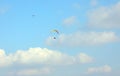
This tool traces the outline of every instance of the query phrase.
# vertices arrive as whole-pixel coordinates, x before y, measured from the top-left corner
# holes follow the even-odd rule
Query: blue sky
[[[97,76],[120,76],[120,47],[119,48],[120,42],[120,30],[119,32],[120,26],[120,0],[65,0],[61,0],[57,1],[53,0],[44,1],[36,0],[15,0],[17,1],[11,0],[0,0],[0,75],[5,76],[41,76],[39,75],[46,76]],[[56,29],[59,31],[59,34],[53,34],[55,33],[50,31]],[[55,35],[56,39],[52,39]]]

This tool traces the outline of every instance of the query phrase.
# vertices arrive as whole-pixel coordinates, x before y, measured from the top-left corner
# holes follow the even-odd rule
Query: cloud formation
[[[7,63],[13,62],[11,63],[26,64],[47,64],[54,65],[63,64],[61,63],[67,64],[72,63],[72,57],[68,56],[65,54],[55,51],[49,50],[45,48],[44,49],[38,48],[30,48],[30,49],[26,51],[20,50],[19,50],[15,53],[8,55],[4,55],[6,54],[2,51],[4,53],[1,53],[1,57],[3,57],[0,59],[4,59],[3,65],[6,65],[4,64],[5,62],[6,60],[6,64]],[[8,62],[9,60],[10,62]],[[2,67],[2,64],[1,65]]]
[[[38,76],[42,75],[43,76],[48,76],[52,74],[50,73],[53,73],[56,67],[66,67],[70,65],[75,65],[90,63],[93,61],[93,58],[90,56],[84,53],[79,53],[78,55],[72,56],[53,50],[50,50],[46,48],[41,48],[37,47],[39,48],[31,48],[27,50],[18,50],[14,53],[6,54],[4,50],[2,48],[0,51],[0,71],[1,69],[0,74],[2,76]]]
[[[108,73],[112,71],[112,68],[108,65],[103,65],[105,66],[98,67],[94,67],[88,68],[87,72],[88,74],[101,73]]]
[[[83,53],[78,56],[76,55],[77,56],[72,56],[56,51],[49,50],[45,48],[41,49],[43,48],[30,48],[30,49],[26,51],[20,50],[16,51],[16,53],[11,53],[13,54],[6,55],[4,50],[0,50],[0,62],[1,60],[0,65],[0,67],[4,67],[9,66],[20,64],[21,65],[34,65],[32,64],[37,65],[39,64],[44,65],[68,65],[75,64],[79,62],[80,63],[86,63],[91,61],[92,59],[91,57],[86,54]]]
[[[2,67],[7,66],[12,64],[11,57],[6,55],[4,50],[2,49],[0,49],[0,67]]]
[[[117,41],[118,38],[114,32],[74,32],[76,33],[68,34],[63,34],[59,35],[59,37],[55,40],[51,37],[49,37],[46,41],[47,44],[51,46],[56,46],[60,47],[58,46],[67,47],[77,47],[87,45],[97,45],[104,44]]]
[[[120,5],[120,2],[118,2],[118,3],[112,6],[106,7],[108,6],[102,6],[91,11],[89,11],[88,16],[88,24],[90,27],[105,28],[109,29],[112,28],[120,28],[120,24],[119,26],[120,22],[119,19],[120,21],[120,7],[119,9]]]

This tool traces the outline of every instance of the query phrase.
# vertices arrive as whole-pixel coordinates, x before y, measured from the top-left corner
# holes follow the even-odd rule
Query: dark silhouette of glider
[[[59,31],[55,29],[53,30],[52,31],[52,32],[54,35],[53,39],[56,39],[57,35],[59,35]]]

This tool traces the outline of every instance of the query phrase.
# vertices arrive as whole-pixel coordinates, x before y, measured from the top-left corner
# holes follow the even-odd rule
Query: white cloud
[[[88,25],[93,27],[102,28],[120,28],[120,20],[119,22],[120,18],[120,7],[119,9],[120,5],[120,2],[118,2],[118,3],[112,6],[108,7],[107,6],[105,7],[106,6],[102,7],[102,6],[91,11],[89,11],[88,16]]]
[[[60,35],[59,36],[57,39],[53,39],[52,37],[49,37],[46,41],[47,44],[51,46],[57,46],[72,47],[77,47],[87,45],[95,45],[104,44],[112,42],[115,42],[118,38],[114,32],[75,32],[75,33],[67,35],[64,34]]]
[[[80,63],[88,63],[93,62],[93,58],[84,53],[80,53],[78,56]]]
[[[99,73],[108,73],[112,71],[112,68],[108,65],[103,65],[105,66],[98,67],[94,67],[88,68],[87,72],[88,74]]]
[[[53,71],[51,68],[47,67],[44,67],[39,69],[35,68],[30,68],[22,69],[14,71],[13,70],[8,72],[8,75],[6,76],[15,76],[13,75],[18,76],[38,76],[43,75],[41,76],[48,75]]]
[[[6,55],[4,50],[2,49],[0,49],[0,67],[4,67],[9,65],[12,64],[11,57]]]
[[[63,25],[69,26],[74,25],[80,24],[79,23],[76,16],[72,16],[70,17],[69,17],[63,20]]]
[[[63,64],[68,64],[72,63],[73,60],[72,57],[69,56],[65,54],[61,53],[57,51],[47,50],[49,49],[43,48],[45,49],[37,48],[31,48],[27,51],[18,51],[14,54],[11,56],[13,56],[13,60],[14,62],[18,62],[24,64],[33,64],[31,63],[45,64],[56,65],[61,64],[65,63]]]
[[[4,50],[0,50],[0,67],[4,67],[18,65],[34,65],[32,64],[37,65],[54,65],[52,66],[57,65],[70,65],[75,64],[79,62],[82,63],[80,62],[85,63],[90,62],[92,60],[91,57],[90,57],[83,53],[78,56],[71,56],[57,51],[49,50],[45,48],[44,49],[40,48],[29,48],[31,49],[25,51],[23,50],[19,50],[15,52],[17,53],[13,53],[6,55]]]
[[[31,48],[27,50],[18,50],[14,53],[11,53],[7,55],[4,50],[1,49],[0,52],[0,71],[1,69],[0,75],[3,76],[48,76],[52,74],[53,74],[53,73],[56,69],[56,67],[67,67],[69,65],[73,65],[82,63],[83,64],[92,62],[93,58],[84,53],[81,53],[77,55],[73,56],[68,55],[57,51],[51,50],[44,48]]]

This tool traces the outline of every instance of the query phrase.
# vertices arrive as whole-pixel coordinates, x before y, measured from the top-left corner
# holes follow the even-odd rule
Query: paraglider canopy
[[[59,34],[59,31],[55,29],[51,31],[58,33],[56,34]]]

